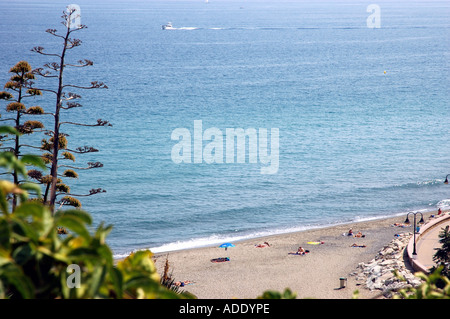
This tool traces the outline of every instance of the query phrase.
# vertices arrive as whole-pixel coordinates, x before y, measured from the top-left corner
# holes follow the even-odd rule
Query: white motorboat
[[[172,30],[176,28],[173,28],[173,27],[171,22],[166,23],[168,24],[162,25],[162,29],[165,30]]]

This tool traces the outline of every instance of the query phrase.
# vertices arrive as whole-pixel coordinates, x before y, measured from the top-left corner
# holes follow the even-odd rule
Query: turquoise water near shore
[[[99,118],[108,120],[115,126],[107,128],[66,127],[71,147],[92,145],[101,151],[76,158],[80,166],[89,161],[102,161],[104,168],[79,173],[79,181],[69,182],[73,193],[85,193],[91,188],[103,187],[108,193],[82,199],[83,208],[93,214],[95,221],[115,225],[107,240],[118,258],[135,249],[151,248],[155,252],[217,244],[227,241],[401,214],[414,210],[426,211],[450,205],[450,186],[443,184],[445,176],[450,173],[449,38],[450,3],[444,1],[410,2],[378,1],[381,11],[381,28],[367,28],[367,3],[363,1],[326,1],[318,3],[265,1],[140,1],[83,1],[75,1],[80,7],[82,21],[88,28],[76,34],[84,43],[69,54],[74,61],[85,58],[95,61],[92,68],[67,72],[66,81],[79,84],[97,80],[105,82],[110,89],[81,92],[83,108],[70,110],[66,115],[83,122],[94,122]],[[174,144],[171,135],[176,128],[185,128],[193,134],[195,120],[202,120],[203,129],[216,128],[222,132],[229,128],[279,128],[279,167],[276,174],[261,174],[262,163],[174,163],[171,154]],[[49,28],[59,28],[61,14],[67,4],[63,1],[0,1],[0,84],[8,81],[8,69],[22,58],[37,68],[50,60],[29,51],[33,46],[44,46],[48,52],[59,48],[56,40],[44,31]],[[54,101],[49,97],[29,102],[50,109]],[[161,24],[173,22],[174,30],[161,30]],[[37,79],[38,84],[52,85],[48,80]],[[3,103],[0,112],[5,115]]]

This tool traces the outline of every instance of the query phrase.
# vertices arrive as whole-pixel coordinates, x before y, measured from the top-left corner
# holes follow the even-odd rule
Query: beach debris
[[[371,261],[367,263],[359,263],[356,271],[350,274],[352,276],[356,276],[356,280],[363,283],[364,286],[371,291],[380,289],[385,297],[390,298],[393,291],[410,287],[416,288],[423,282],[407,269],[403,260],[403,255],[405,247],[406,247],[412,234],[412,232],[401,234],[396,236],[389,244],[385,245]],[[404,279],[402,281],[396,274],[396,273]]]

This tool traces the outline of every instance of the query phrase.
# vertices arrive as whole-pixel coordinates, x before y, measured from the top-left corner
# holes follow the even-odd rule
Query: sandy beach
[[[267,290],[283,291],[287,287],[297,294],[297,298],[340,299],[351,299],[355,290],[359,290],[359,298],[363,299],[376,297],[381,291],[371,291],[358,284],[350,274],[355,271],[358,263],[371,261],[378,252],[398,234],[412,231],[412,227],[392,227],[393,223],[403,223],[406,217],[402,215],[390,218],[354,223],[304,231],[235,242],[235,247],[229,248],[210,247],[155,254],[156,266],[161,275],[167,255],[173,278],[177,281],[187,281],[194,282],[181,288],[192,293],[200,299],[206,299],[255,298]],[[366,237],[358,238],[344,235],[351,227],[354,233],[361,231]],[[288,252],[296,252],[299,246],[310,251],[305,255],[292,255]],[[340,289],[340,277],[347,277],[347,287]],[[210,259],[229,257],[230,261],[214,263]],[[259,248],[254,245],[268,242],[270,247]],[[424,214],[426,222],[434,212]],[[319,245],[312,245],[307,242],[324,241]],[[350,247],[354,243],[367,247]]]

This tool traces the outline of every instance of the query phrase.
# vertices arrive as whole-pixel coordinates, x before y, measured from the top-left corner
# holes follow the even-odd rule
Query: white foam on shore
[[[407,212],[400,212],[395,214],[376,216],[364,217],[356,216],[351,220],[340,223],[333,223],[318,225],[310,225],[276,229],[259,231],[253,232],[248,234],[234,235],[227,234],[223,235],[216,234],[206,237],[195,238],[173,242],[153,247],[133,250],[127,253],[114,254],[114,259],[119,259],[127,257],[131,253],[136,251],[149,249],[154,253],[162,253],[190,249],[218,246],[226,242],[230,242],[235,243],[243,240],[256,239],[269,236],[280,235],[298,232],[324,228],[362,222],[366,222],[380,220],[400,216],[406,216]],[[438,208],[445,210],[450,210],[450,199],[446,199],[441,201],[433,208],[414,210],[414,212],[426,213],[434,211]]]
[[[437,205],[437,208],[441,208],[442,210],[446,210],[450,209],[450,199],[443,199],[445,200],[441,200]]]

